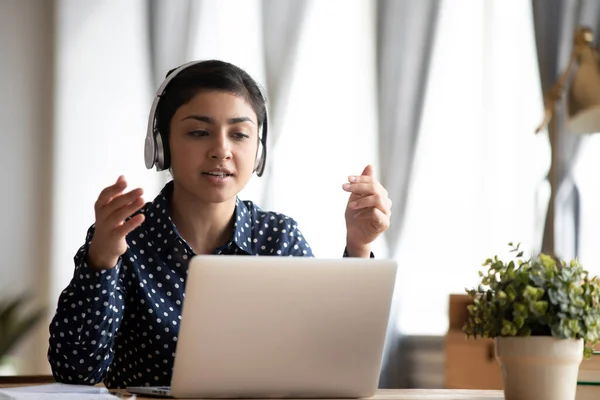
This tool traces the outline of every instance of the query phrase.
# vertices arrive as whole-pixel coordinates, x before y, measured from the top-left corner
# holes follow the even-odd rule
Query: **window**
[[[311,3],[298,52],[296,69],[284,122],[275,150],[271,152],[270,161],[274,166],[273,201],[268,207],[294,217],[317,257],[341,257],[345,244],[345,224],[344,215],[348,194],[341,189],[349,174],[360,174],[368,162],[377,166],[377,135],[374,48],[374,2],[360,0],[338,0]],[[344,18],[333,18],[338,15],[340,8],[344,10]],[[373,250],[383,254],[380,246]]]
[[[574,170],[574,174],[580,193],[580,229],[579,258],[584,268],[594,275],[600,275],[600,248],[597,244],[597,240],[600,236],[600,209],[597,204],[600,204],[600,184],[598,178],[598,171],[600,171],[600,160],[597,154],[600,154],[600,135],[593,135],[585,138],[581,146],[580,155]]]
[[[444,0],[442,6],[430,74],[412,184],[410,191],[405,226],[399,249],[400,280],[397,289],[400,294],[398,328],[403,334],[444,335],[448,326],[447,309],[449,293],[464,293],[464,288],[475,284],[479,267],[486,258],[493,254],[504,255],[510,241],[521,242],[527,251],[537,237],[536,225],[544,215],[536,215],[536,198],[543,194],[542,182],[549,164],[549,151],[545,134],[534,135],[535,126],[541,121],[543,110],[530,6],[529,2],[499,0],[476,2],[465,0]]]

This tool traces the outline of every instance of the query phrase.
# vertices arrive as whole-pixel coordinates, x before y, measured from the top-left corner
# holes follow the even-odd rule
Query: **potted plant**
[[[600,284],[597,278],[589,275],[576,258],[568,263],[543,253],[536,257],[525,260],[519,246],[509,243],[511,253],[516,253],[509,262],[504,262],[496,256],[483,264],[487,271],[479,271],[480,281],[478,288],[466,290],[473,302],[468,308],[469,315],[463,329],[468,337],[495,338],[495,356],[501,368],[505,400],[575,400],[579,367],[583,359],[590,357],[596,344],[600,341]]]
[[[6,299],[0,302],[0,367],[4,367],[4,372],[12,370],[5,365],[9,361],[8,355],[13,348],[27,335],[44,316],[44,309],[39,308],[27,311],[25,309],[30,296],[23,295],[12,299]]]

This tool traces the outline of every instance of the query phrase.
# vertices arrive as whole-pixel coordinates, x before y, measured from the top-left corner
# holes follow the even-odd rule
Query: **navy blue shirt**
[[[169,204],[173,189],[173,181],[167,184],[153,201],[148,203],[138,212],[145,215],[145,221],[127,236],[128,248],[113,269],[97,271],[86,263],[87,252],[94,232],[94,224],[89,228],[85,243],[74,256],[75,272],[69,284],[59,297],[56,313],[50,325],[48,359],[55,379],[59,382],[92,385],[103,381],[108,388],[122,388],[127,386],[170,385],[181,315],[188,264],[194,252],[178,233],[169,215]],[[236,199],[233,236],[227,244],[214,250],[213,254],[245,255],[313,256],[310,246],[303,237],[294,219],[279,213],[263,211],[252,202]]]

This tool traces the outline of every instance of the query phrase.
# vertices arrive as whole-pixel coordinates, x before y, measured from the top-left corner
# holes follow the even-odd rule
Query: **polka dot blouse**
[[[128,386],[157,385],[166,386],[170,383],[177,343],[188,263],[194,252],[180,236],[168,213],[168,205],[174,187],[171,180],[153,201],[146,204],[140,211],[146,215],[142,225],[127,236],[128,248],[114,269],[95,271],[86,262],[86,255],[94,230],[93,224],[88,230],[86,241],[74,256],[75,272],[69,284],[59,297],[56,313],[50,325],[48,359],[55,379],[59,382],[92,385],[103,381],[108,388],[122,388]],[[234,234],[227,244],[214,250],[214,254],[243,255],[313,256],[311,249],[292,218],[276,213],[263,211],[252,203],[236,199]]]

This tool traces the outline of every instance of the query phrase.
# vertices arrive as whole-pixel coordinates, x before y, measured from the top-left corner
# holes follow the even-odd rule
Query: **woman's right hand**
[[[137,211],[145,204],[142,197],[143,189],[138,188],[122,194],[127,185],[125,178],[121,175],[114,184],[105,188],[100,194],[95,204],[95,228],[87,256],[87,260],[94,269],[110,269],[116,267],[119,257],[127,251],[126,235],[140,225],[144,220],[144,214],[139,214],[125,222],[125,219]]]

